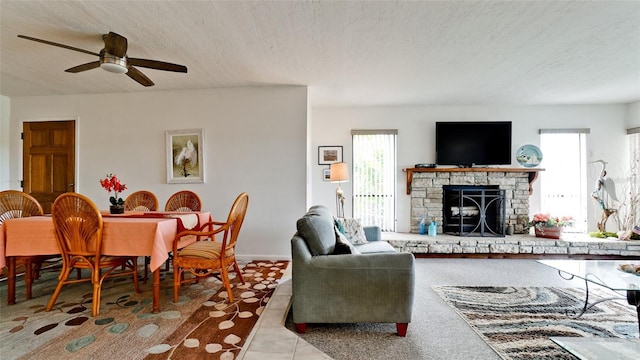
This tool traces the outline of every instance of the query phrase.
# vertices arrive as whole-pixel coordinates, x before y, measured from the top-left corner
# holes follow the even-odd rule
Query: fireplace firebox
[[[443,232],[454,235],[463,236],[497,236],[504,237],[506,232],[506,211],[505,190],[500,190],[498,185],[443,185]]]

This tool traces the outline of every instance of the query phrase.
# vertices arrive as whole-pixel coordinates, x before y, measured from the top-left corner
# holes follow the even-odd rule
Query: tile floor
[[[331,358],[299,337],[284,326],[289,309],[292,291],[291,276],[291,266],[289,265],[274,293],[250,334],[237,359],[242,360],[325,360]]]

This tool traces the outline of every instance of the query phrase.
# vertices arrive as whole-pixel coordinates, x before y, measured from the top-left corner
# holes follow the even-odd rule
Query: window
[[[540,174],[541,206],[541,212],[557,216],[572,216],[575,220],[575,226],[566,231],[586,232],[587,226],[587,214],[588,202],[586,186],[587,173],[586,154],[586,135],[590,131],[587,129],[540,129],[540,143],[543,156],[542,167],[546,170]]]
[[[360,219],[363,225],[375,225],[380,226],[381,230],[391,232],[395,231],[396,143],[397,130],[352,130],[353,158],[353,217]]]
[[[621,226],[621,230],[631,230],[640,223],[640,127],[627,130],[630,148],[630,170],[628,179],[629,191],[629,199],[626,199],[627,209],[622,209]]]

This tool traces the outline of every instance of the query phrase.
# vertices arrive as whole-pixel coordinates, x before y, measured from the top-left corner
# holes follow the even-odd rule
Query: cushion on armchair
[[[343,233],[346,237],[352,244],[357,245],[364,244],[368,242],[362,225],[359,219],[345,218],[339,218],[335,220],[339,229],[344,229]]]
[[[335,248],[333,253],[334,255],[351,254],[358,254],[360,253],[349,241],[342,232],[341,233],[336,225],[335,227],[336,243]]]
[[[304,238],[313,256],[322,255],[328,255],[333,253],[336,245],[336,237],[334,228],[333,217],[327,208],[323,206],[312,206],[305,215],[298,220],[296,225],[298,233]]]

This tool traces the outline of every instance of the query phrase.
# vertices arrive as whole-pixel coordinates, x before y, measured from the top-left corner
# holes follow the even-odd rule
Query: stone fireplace
[[[541,169],[495,168],[411,168],[404,170],[407,174],[407,192],[411,197],[411,233],[419,233],[419,221],[424,217],[429,221],[434,220],[438,223],[438,233],[443,233],[443,185],[457,185],[488,186],[504,190],[505,204],[505,225],[512,225],[515,233],[525,233],[525,229],[528,229],[529,199],[532,183]]]

